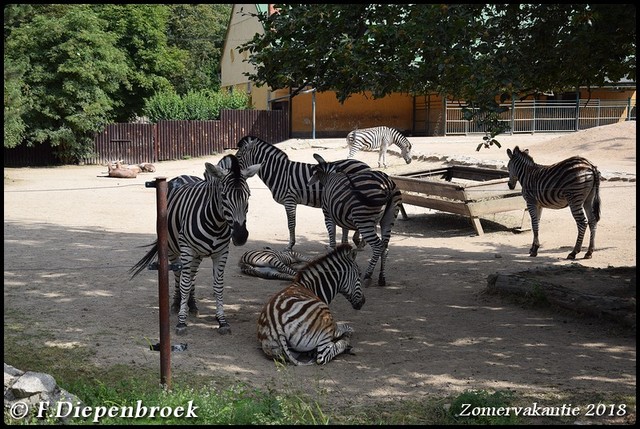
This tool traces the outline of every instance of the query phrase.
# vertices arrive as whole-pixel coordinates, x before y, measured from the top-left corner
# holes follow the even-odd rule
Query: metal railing
[[[539,101],[533,100],[517,101],[501,105],[507,109],[501,116],[500,121],[506,123],[509,127],[510,133],[563,132],[577,131],[594,127],[632,120],[636,121],[636,100],[630,98],[626,100],[603,100],[597,99],[573,101]],[[475,122],[464,119],[463,115],[464,103],[445,101],[445,135],[484,133],[484,127],[478,126]]]

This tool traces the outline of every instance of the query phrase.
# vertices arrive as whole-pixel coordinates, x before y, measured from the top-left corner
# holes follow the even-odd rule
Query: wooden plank
[[[464,188],[459,185],[445,182],[438,182],[430,180],[422,180],[411,178],[400,178],[397,176],[391,176],[392,179],[402,191],[409,191],[429,195],[452,199],[453,200],[464,201],[465,196],[464,192]]]
[[[402,200],[403,204],[409,204],[441,211],[469,216],[470,214],[466,203],[426,197],[427,196],[412,194],[407,194],[402,191]]]
[[[468,202],[467,204],[469,212],[471,216],[478,216],[502,212],[518,210],[522,210],[526,208],[525,200],[520,196],[516,196],[509,198],[503,198],[473,202]]]

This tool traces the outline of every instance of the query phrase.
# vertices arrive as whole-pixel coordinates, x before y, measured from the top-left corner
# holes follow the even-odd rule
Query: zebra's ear
[[[358,253],[357,249],[353,248],[352,248],[349,253],[349,256],[351,260],[355,261]]]
[[[318,154],[316,153],[312,155],[314,156],[314,157],[319,164],[324,164],[327,162]]]
[[[243,177],[248,178],[254,176],[259,170],[261,166],[260,162],[259,164],[255,164],[241,170],[241,173]]]
[[[513,154],[511,150],[509,149],[507,149],[506,152],[509,158],[512,158]]]
[[[210,163],[209,162],[205,162],[205,176],[206,178],[207,173],[216,178],[221,178],[225,176],[230,171],[226,169]]]

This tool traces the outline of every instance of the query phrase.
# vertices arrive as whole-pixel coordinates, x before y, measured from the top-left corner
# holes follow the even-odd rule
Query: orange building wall
[[[353,129],[384,125],[396,128],[403,132],[411,131],[413,126],[413,97],[405,94],[393,94],[380,99],[375,99],[369,94],[365,95],[359,94],[353,95],[341,105],[337,99],[334,92],[315,93],[315,106],[316,138],[331,138],[344,137]],[[292,101],[292,137],[303,138],[308,138],[312,136],[313,115],[312,106],[312,93],[296,95]]]

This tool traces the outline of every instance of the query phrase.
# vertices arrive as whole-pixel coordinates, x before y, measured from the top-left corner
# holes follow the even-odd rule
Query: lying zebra
[[[265,247],[260,250],[250,250],[244,253],[241,257],[238,264],[243,273],[249,275],[269,279],[293,280],[298,270],[305,264],[312,260],[298,252],[292,250],[286,251],[280,251],[274,250],[269,247]]]
[[[341,244],[333,251],[312,261],[299,271],[292,283],[269,299],[263,308],[257,323],[257,337],[265,354],[274,359],[284,359],[296,365],[326,364],[339,354],[351,351],[350,340],[353,329],[345,323],[336,323],[329,309],[329,304],[338,293],[343,294],[355,309],[360,310],[366,301],[361,286],[359,268],[355,261],[357,251],[348,244]]]

